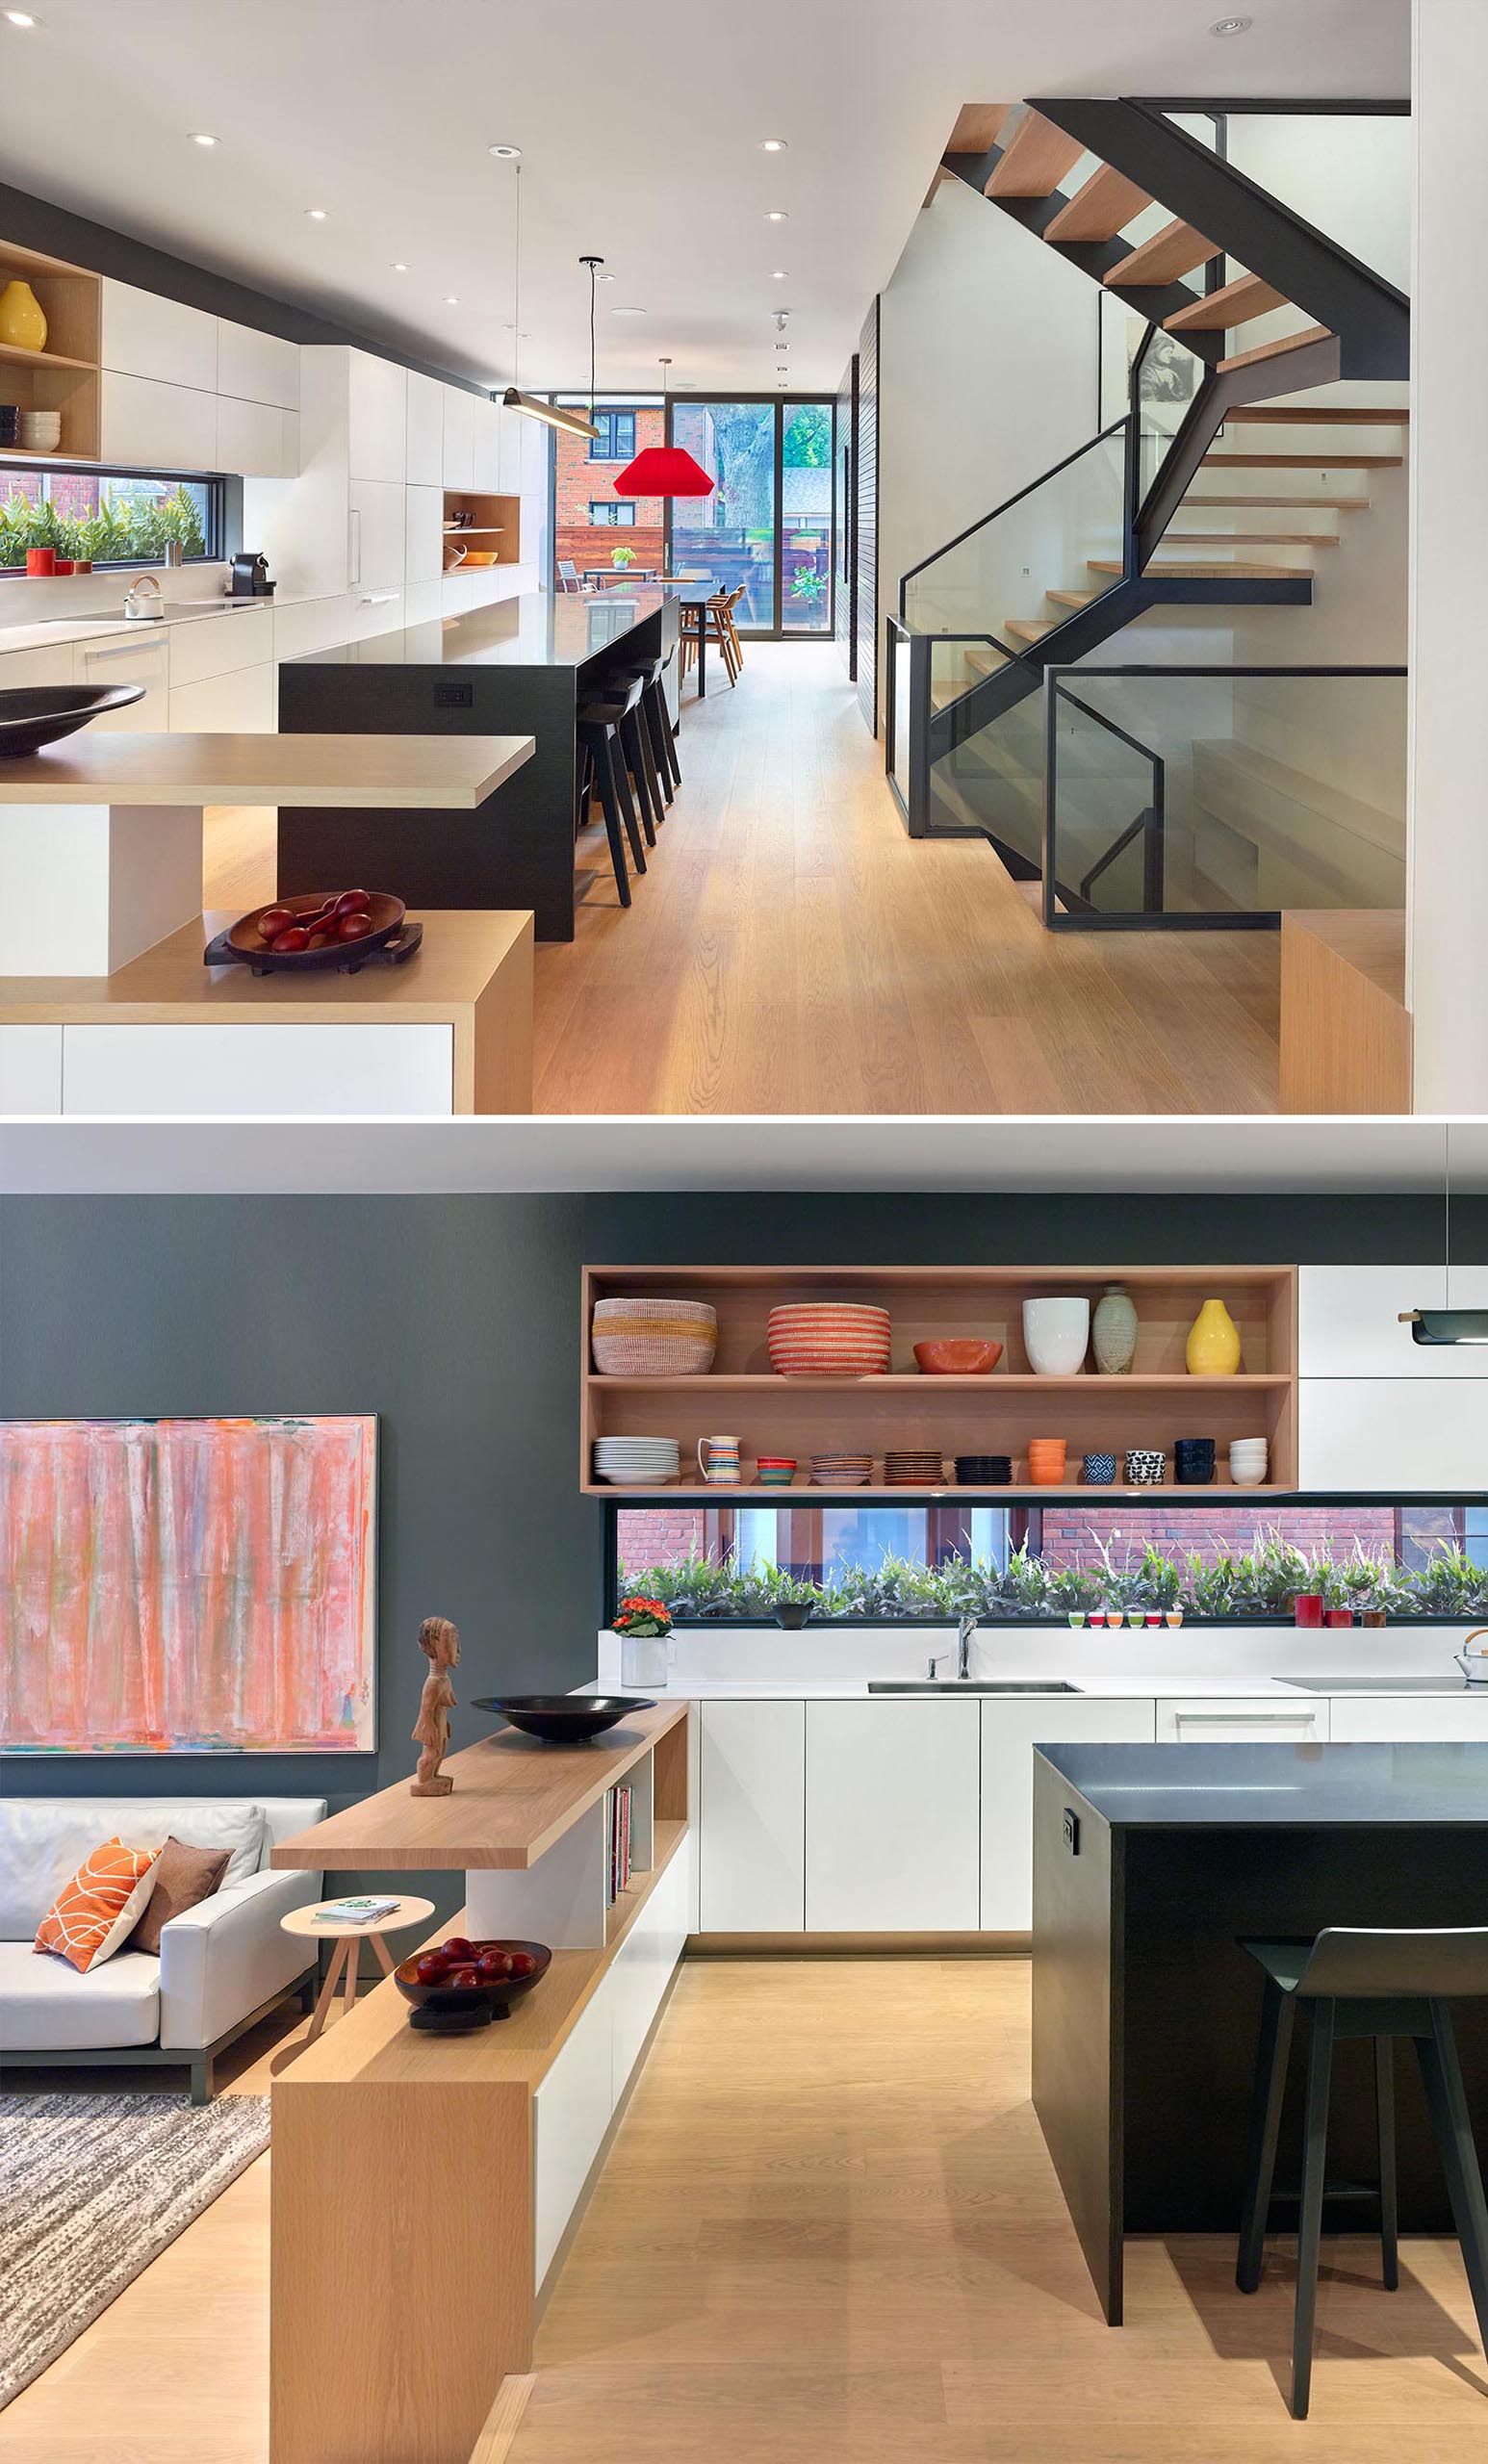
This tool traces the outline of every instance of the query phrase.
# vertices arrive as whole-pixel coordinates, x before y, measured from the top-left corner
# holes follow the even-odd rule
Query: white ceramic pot
[[[1023,1329],[1025,1346],[1032,1370],[1037,1375],[1053,1376],[1070,1375],[1083,1371],[1090,1336],[1090,1305],[1088,1298],[1051,1297],[1024,1301],[1023,1307]]]

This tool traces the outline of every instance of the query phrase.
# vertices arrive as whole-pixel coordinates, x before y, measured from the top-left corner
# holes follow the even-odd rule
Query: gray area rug
[[[269,2097],[222,2094],[205,2107],[192,2108],[184,2094],[0,2094],[0,2408],[31,2382],[269,2143]]]

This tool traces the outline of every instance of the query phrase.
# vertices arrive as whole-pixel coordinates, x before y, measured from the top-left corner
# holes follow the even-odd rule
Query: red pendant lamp
[[[627,497],[665,499],[706,497],[714,492],[715,482],[688,451],[676,446],[654,446],[644,449],[613,482],[616,494]],[[672,363],[665,358],[660,363],[664,373]]]

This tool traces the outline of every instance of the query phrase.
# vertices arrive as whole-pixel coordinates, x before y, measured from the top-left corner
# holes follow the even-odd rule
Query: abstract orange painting
[[[144,1753],[369,1751],[374,1744],[375,1421],[372,1416],[256,1419],[0,1423],[0,1744],[8,1751]]]

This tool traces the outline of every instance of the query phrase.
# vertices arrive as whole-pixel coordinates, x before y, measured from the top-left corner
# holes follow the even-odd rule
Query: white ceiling
[[[587,249],[604,254],[617,279],[600,289],[599,381],[616,391],[654,386],[659,354],[673,356],[673,381],[754,389],[774,385],[773,311],[789,307],[794,384],[834,389],[872,295],[890,276],[960,104],[1045,92],[1402,96],[1408,90],[1410,0],[1247,0],[1252,31],[1225,41],[1208,33],[1222,0],[749,0],[733,9],[706,0],[38,0],[33,32],[0,23],[0,160],[6,180],[490,383],[511,372],[512,171],[486,152],[495,140],[524,147],[523,378],[534,385],[572,385],[587,375],[587,280],[576,261]],[[757,150],[770,135],[788,141],[783,156]],[[642,306],[645,318],[612,318],[611,306]],[[211,151],[190,143],[198,129],[219,138]]]
[[[1438,1120],[1057,1118],[690,1120],[562,1119],[448,1122],[14,1122],[0,1124],[0,1194],[453,1193],[753,1190],[996,1193],[1002,1191],[1346,1192],[1441,1191],[1446,1126]],[[1450,1125],[1453,1192],[1488,1192],[1488,1122]]]

